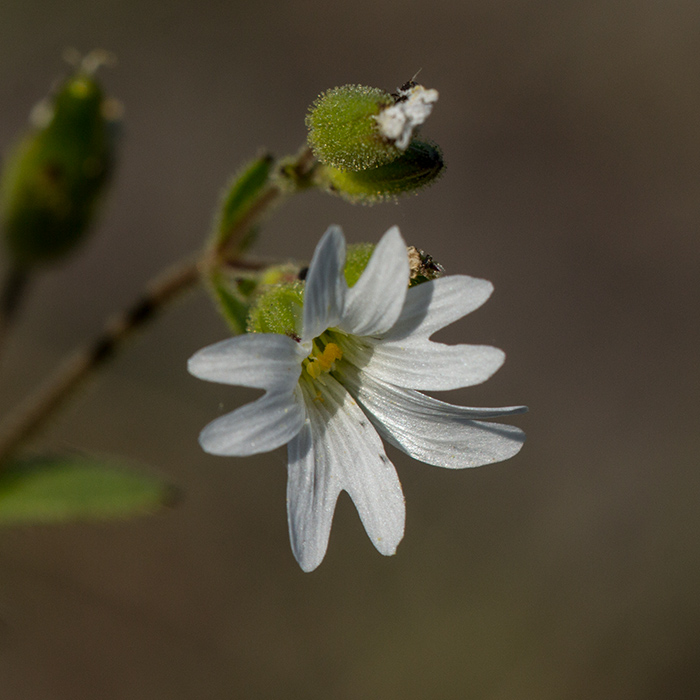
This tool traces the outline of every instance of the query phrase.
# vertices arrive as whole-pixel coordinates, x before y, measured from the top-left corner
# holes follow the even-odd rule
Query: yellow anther
[[[320,375],[322,371],[322,365],[318,362],[316,357],[309,357],[306,366],[306,370],[312,379],[317,379]]]
[[[322,369],[327,372],[330,371],[334,362],[342,358],[342,350],[334,343],[328,343],[324,349],[322,354],[318,357],[318,361]]]
[[[342,351],[338,345],[331,342],[326,345],[321,352],[315,344],[314,351],[305,361],[305,368],[308,374],[312,379],[316,379],[324,372],[330,372],[333,368],[335,361],[342,358]]]

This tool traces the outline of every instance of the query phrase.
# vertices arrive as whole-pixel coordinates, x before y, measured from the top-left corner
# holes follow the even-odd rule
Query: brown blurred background
[[[341,498],[326,559],[317,572],[303,575],[292,557],[286,532],[284,450],[246,460],[203,455],[195,438],[205,423],[250,398],[251,392],[196,381],[184,371],[189,354],[227,333],[201,292],[176,307],[127,350],[41,440],[46,446],[119,454],[152,466],[185,489],[183,504],[162,516],[119,524],[21,528],[0,532],[0,697],[7,700],[289,698],[466,698],[478,700],[694,699],[700,697],[700,549],[698,400],[700,172],[700,5],[695,0],[574,2],[491,0],[378,1],[138,2],[7,0],[0,5],[0,149],[5,150],[53,79],[66,71],[60,57],[64,47],[111,49],[119,66],[102,72],[103,83],[126,107],[120,169],[98,230],[82,252],[35,285],[2,367],[0,406],[7,410],[43,379],[61,355],[95,333],[105,315],[126,305],[158,270],[194,250],[204,238],[223,182],[261,146],[286,155],[303,143],[305,109],[323,89],[351,82],[393,89],[422,69],[419,80],[441,94],[425,132],[443,146],[449,170],[434,188],[396,204],[357,208],[319,193],[303,194],[277,213],[261,235],[258,252],[305,259],[329,223],[341,223],[350,241],[375,240],[392,224],[453,271],[491,279],[497,291],[485,307],[442,334],[450,342],[487,342],[509,352],[505,367],[485,385],[447,395],[450,401],[479,406],[527,403],[532,411],[517,420],[529,436],[520,457],[478,470],[452,472],[416,463],[392,451],[407,498],[407,533],[396,557],[385,559],[374,551],[347,496]]]

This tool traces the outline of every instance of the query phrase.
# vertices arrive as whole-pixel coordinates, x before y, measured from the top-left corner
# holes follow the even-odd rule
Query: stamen
[[[313,342],[313,351],[305,360],[305,368],[307,372],[312,379],[316,379],[324,372],[330,372],[334,367],[334,363],[342,358],[343,352],[336,343],[330,342],[323,346],[316,338]]]
[[[337,344],[331,342],[327,344],[318,360],[323,370],[327,372],[331,370],[335,361],[341,359],[343,354],[342,351]]]

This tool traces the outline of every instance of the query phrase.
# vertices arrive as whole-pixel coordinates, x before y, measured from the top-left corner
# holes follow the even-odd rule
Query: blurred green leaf
[[[11,462],[0,474],[0,526],[24,523],[53,523],[75,520],[124,518],[151,513],[174,502],[177,494],[175,489],[158,478],[133,469],[95,458],[68,456],[41,456]]]

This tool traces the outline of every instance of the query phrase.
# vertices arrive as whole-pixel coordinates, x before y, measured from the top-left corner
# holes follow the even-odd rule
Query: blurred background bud
[[[5,162],[0,183],[0,220],[7,249],[16,263],[27,266],[56,259],[72,250],[80,243],[93,220],[100,197],[113,171],[115,138],[121,112],[121,104],[105,96],[94,75],[96,68],[106,61],[107,53],[95,51],[89,54],[77,65],[74,73],[60,85],[54,95],[36,106],[31,115],[32,128],[17,144]]]

